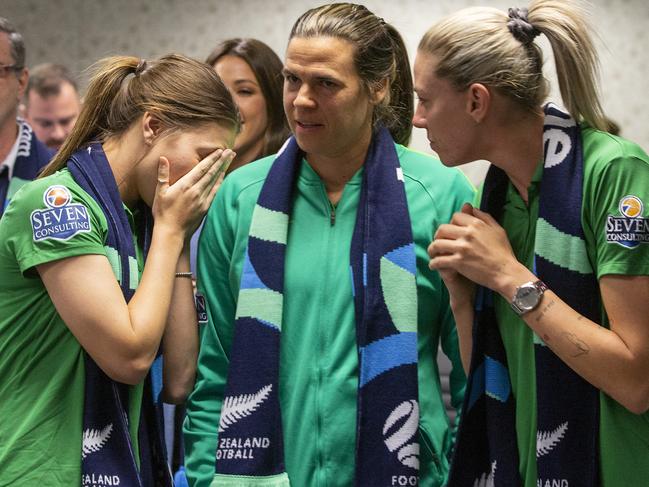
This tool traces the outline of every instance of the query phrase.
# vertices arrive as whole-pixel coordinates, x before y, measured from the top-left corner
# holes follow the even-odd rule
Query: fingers
[[[461,209],[461,213],[467,214],[469,215],[473,215],[473,210],[474,208],[470,203],[466,202],[468,203],[464,203]]]
[[[446,255],[458,253],[462,249],[463,244],[455,240],[445,239],[435,239],[429,246],[427,250],[429,257],[434,258],[440,255]]]
[[[477,208],[466,202],[462,207],[460,212],[454,213],[449,224],[462,227],[474,227],[477,229],[482,229],[481,224],[485,224],[492,227],[500,227],[499,223],[488,213]]]
[[[236,153],[229,149],[226,149],[222,154],[219,161],[217,169],[214,175],[214,181],[219,179],[222,181],[231,163],[236,155]]]
[[[457,264],[457,255],[439,255],[429,260],[429,269],[434,270],[444,270],[442,269],[451,270],[456,270]]]
[[[214,198],[224,179],[227,168],[225,169],[221,171],[212,187],[210,188],[208,193],[205,197],[205,212],[209,208]]]
[[[488,213],[481,210],[477,208],[473,208],[473,215],[477,218],[490,225],[499,225],[497,221]]]
[[[202,160],[184,176],[180,179],[189,186],[194,186],[206,176],[215,165],[217,166],[214,170],[216,171],[219,166],[217,164],[221,159],[223,155],[227,150],[220,149],[217,149]]]
[[[451,239],[455,240],[465,236],[466,230],[467,228],[452,224],[441,224],[438,228],[434,235],[434,240],[441,239]]]
[[[222,152],[215,164],[209,168],[208,172],[198,184],[201,190],[201,196],[205,198],[211,194],[215,186],[218,188],[226,173],[229,166],[236,154],[232,151],[228,149]]]
[[[169,179],[170,165],[169,161],[166,157],[162,156],[159,159],[158,171],[157,182],[157,193],[169,187]]]
[[[468,226],[476,222],[476,217],[471,213],[465,213],[464,211],[467,205],[462,207],[462,211],[454,213],[451,219],[450,223],[455,225],[464,226]],[[469,207],[473,210],[476,208]]]

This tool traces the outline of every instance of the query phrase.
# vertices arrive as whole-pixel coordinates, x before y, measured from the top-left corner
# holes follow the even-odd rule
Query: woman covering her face
[[[131,57],[112,57],[100,62],[89,86],[82,111],[72,134],[39,179],[23,187],[13,198],[0,223],[0,394],[0,424],[2,480],[11,485],[82,485],[171,485],[166,460],[162,458],[147,371],[161,348],[165,358],[164,399],[181,402],[193,383],[197,350],[196,318],[189,270],[188,241],[211,202],[234,153],[229,148],[239,127],[236,108],[228,91],[210,67],[176,54],[148,62]]]
[[[229,172],[248,163],[277,152],[288,137],[289,130],[282,107],[282,62],[272,49],[264,43],[256,39],[244,38],[237,38],[224,41],[217,46],[208,57],[206,62],[213,67],[231,93],[239,110],[241,121],[241,130],[237,136],[234,147],[237,155],[228,169]]]
[[[444,168],[437,160],[407,149],[413,110],[412,83],[404,45],[396,30],[361,5],[337,4],[315,8],[300,16],[292,30],[284,64],[284,109],[293,135],[280,153],[236,170],[226,180],[206,222],[200,245],[198,286],[206,301],[208,321],[203,328],[196,387],[189,399],[185,425],[186,467],[192,485],[287,486],[329,486],[428,485],[442,486],[445,481],[453,434],[442,401],[436,358],[439,343],[456,365],[452,377],[453,402],[462,398],[463,379],[454,326],[445,290],[438,274],[429,269],[426,248],[435,229],[474,194],[461,172]]]
[[[415,65],[415,89],[420,99],[413,123],[426,129],[432,146],[446,165],[455,166],[481,158],[492,162],[477,208],[467,205],[437,232],[429,250],[432,268],[440,270],[451,296],[465,366],[470,373],[462,421],[449,486],[483,485],[506,486],[576,485],[609,487],[645,484],[649,474],[649,223],[645,206],[649,199],[649,157],[638,145],[610,134],[597,94],[597,59],[582,3],[536,0],[526,9],[473,8],[460,11],[434,24],[421,41]],[[547,93],[541,50],[535,40],[541,33],[548,39],[553,51],[564,108],[544,103]]]

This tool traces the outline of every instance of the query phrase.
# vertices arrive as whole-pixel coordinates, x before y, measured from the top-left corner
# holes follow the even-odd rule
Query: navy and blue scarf
[[[415,486],[418,481],[419,459],[418,426],[419,420],[417,369],[417,302],[415,250],[401,169],[392,138],[386,129],[379,129],[373,137],[364,166],[363,181],[350,255],[360,372],[357,409],[355,486],[366,487],[390,485],[395,477],[407,478]],[[290,485],[285,468],[279,392],[279,365],[283,302],[285,258],[289,223],[295,182],[304,155],[292,137],[271,167],[254,209],[239,291],[227,384],[220,417],[214,485],[284,487]]]
[[[82,456],[82,485],[121,485],[138,487],[171,486],[171,477],[166,462],[159,415],[153,400],[150,377],[145,380],[141,417],[138,432],[140,465],[139,469],[129,431],[129,386],[111,380],[97,365],[89,355],[85,353],[85,397],[83,421]],[[127,303],[133,297],[139,278],[135,243],[129,222],[111,168],[100,144],[95,143],[74,153],[69,160],[67,166],[76,182],[95,200],[104,213],[108,227],[105,245],[125,299]],[[148,207],[141,211],[144,223],[140,226],[146,254],[151,235],[152,219]]]
[[[568,114],[550,104],[545,107],[544,136],[544,165],[535,238],[534,272],[563,300],[580,314],[595,322],[599,321],[600,306],[598,284],[586,252],[585,238],[581,223],[583,176],[583,157],[580,127]],[[521,485],[515,422],[515,406],[504,348],[493,307],[493,292],[484,287],[477,290],[471,370],[468,381],[462,418],[448,487],[475,486],[513,487]],[[536,456],[539,485],[568,485],[572,487],[595,487],[599,485],[598,457],[599,391],[573,371],[534,334],[537,407],[537,421]],[[502,170],[491,166],[485,182],[481,207],[497,219],[501,216],[509,180]]]
[[[18,129],[18,149],[13,168],[11,180],[8,177],[8,173],[0,174],[0,218],[9,201],[19,188],[26,183],[36,178],[43,167],[48,164],[53,154],[53,152],[37,139],[32,129],[28,123],[20,118],[17,119]]]

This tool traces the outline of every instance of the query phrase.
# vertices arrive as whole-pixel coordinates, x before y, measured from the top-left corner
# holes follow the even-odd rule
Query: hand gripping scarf
[[[568,114],[550,104],[545,106],[544,139],[544,166],[535,239],[534,271],[558,296],[579,313],[594,321],[599,321],[600,304],[597,281],[587,255],[581,220],[583,173],[583,159],[580,128]],[[513,487],[522,485],[515,427],[515,406],[504,349],[493,308],[493,291],[480,287],[477,292],[471,370],[468,381],[462,418],[448,487]],[[537,432],[536,455],[539,486],[593,487],[599,485],[598,461],[599,391],[573,371],[534,335],[537,402]],[[481,207],[497,218],[501,215],[509,179],[501,169],[491,166],[485,183]]]
[[[391,485],[393,476],[404,476],[417,482],[419,465],[418,425],[419,421],[417,367],[417,303],[415,251],[402,174],[392,138],[383,127],[375,133],[364,166],[363,181],[350,255],[359,360],[359,387],[357,399],[356,462],[355,486],[370,487]],[[263,487],[285,487],[290,484],[285,469],[278,381],[283,301],[284,264],[293,189],[303,155],[295,140],[291,137],[270,169],[254,210],[241,280],[225,396],[221,411],[213,486]]]
[[[4,178],[0,168],[0,218],[9,201],[16,192],[23,184],[36,178],[41,170],[50,160],[54,153],[36,138],[30,126],[25,120],[18,118],[18,148],[12,174],[11,180],[9,180],[7,170],[5,170]]]
[[[119,485],[138,487],[167,487],[172,485],[170,472],[167,465],[158,412],[153,402],[150,377],[145,380],[142,409],[138,433],[141,464],[138,468],[129,432],[129,386],[111,380],[97,365],[89,355],[85,353],[85,398],[83,422],[82,455],[82,485]],[[112,171],[100,144],[95,143],[74,153],[68,161],[68,168],[76,182],[94,199],[104,212],[108,225],[108,231],[105,244],[108,257],[118,280],[126,302],[130,301],[135,292],[139,279],[135,246],[130,226]],[[151,213],[147,208],[144,212],[143,238],[147,252],[150,239],[151,225]]]

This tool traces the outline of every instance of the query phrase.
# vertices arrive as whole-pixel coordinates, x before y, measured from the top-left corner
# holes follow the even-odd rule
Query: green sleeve
[[[595,244],[594,262],[598,279],[607,274],[638,275],[649,275],[649,187],[649,160],[633,156],[617,158],[601,166],[585,189],[587,204],[584,208],[584,225],[587,239]]]
[[[472,205],[473,206],[477,208],[481,208],[480,207],[481,202],[484,186],[483,182],[479,187],[475,193],[473,198]]]
[[[461,409],[463,402],[466,383],[466,377],[461,360],[458,338],[454,318],[449,305],[446,309],[443,318],[440,339],[442,351],[449,359],[452,365],[452,369],[449,376],[451,399],[451,405],[457,412],[456,418],[452,427],[453,441],[455,437],[459,423]],[[445,287],[443,292],[447,295]]]
[[[228,198],[229,188],[226,181],[218,194],[208,214],[200,237],[197,266],[198,274],[198,289],[205,299],[208,322],[201,325],[201,338],[196,381],[194,389],[187,402],[187,413],[183,428],[185,445],[185,466],[190,485],[198,487],[209,487],[214,475],[218,425],[226,381],[229,361],[227,354],[232,338],[235,309],[235,300],[229,282],[234,235],[233,210]]]
[[[6,228],[11,228],[11,234],[8,239],[8,245],[15,257],[21,271],[24,275],[34,266],[70,257],[87,254],[106,254],[104,247],[104,235],[105,219],[96,203],[88,194],[75,184],[69,184],[69,179],[57,175],[26,184],[13,198],[4,216]],[[50,207],[45,202],[45,196],[54,187],[63,188],[61,194],[67,195],[68,202],[58,207]],[[56,230],[65,226],[74,228],[68,232]]]

